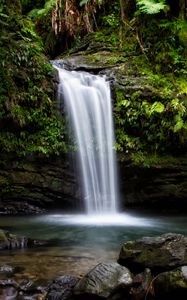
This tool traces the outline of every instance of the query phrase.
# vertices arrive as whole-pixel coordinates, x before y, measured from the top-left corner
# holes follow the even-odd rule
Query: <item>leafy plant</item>
[[[165,9],[166,7],[166,1],[164,0],[136,0],[138,8],[139,8],[139,12],[147,14],[156,14]]]
[[[56,0],[49,0],[51,1],[46,1],[46,2],[43,8],[35,8],[29,12],[28,16],[34,19],[38,18],[39,17],[43,17],[47,15],[52,9],[55,5],[56,4]]]
[[[58,121],[54,107],[53,100],[53,86],[50,74],[53,69],[43,54],[43,48],[41,40],[34,30],[33,24],[30,20],[22,18],[21,15],[14,16],[5,14],[5,10],[0,11],[7,16],[9,21],[5,25],[0,23],[0,28],[1,32],[0,39],[0,75],[1,79],[0,84],[0,123],[1,127],[0,144],[0,152],[13,152],[20,156],[35,152],[47,155],[54,153],[58,153],[65,150],[65,144],[63,138],[64,127],[63,122]]]

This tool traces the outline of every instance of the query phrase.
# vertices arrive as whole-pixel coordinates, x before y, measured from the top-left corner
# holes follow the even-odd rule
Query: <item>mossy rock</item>
[[[122,246],[121,251],[119,257],[119,263],[128,267],[132,270],[143,270],[146,268],[150,268],[153,272],[157,273],[163,271],[170,270],[177,267],[187,264],[187,239],[184,235],[171,233],[167,233],[160,236],[152,237],[145,237],[141,239],[133,241],[128,241]]]
[[[180,267],[170,271],[161,273],[157,276],[153,282],[155,294],[156,298],[161,299],[178,299],[178,297],[183,297],[180,299],[186,299],[187,293],[187,266],[182,266]]]

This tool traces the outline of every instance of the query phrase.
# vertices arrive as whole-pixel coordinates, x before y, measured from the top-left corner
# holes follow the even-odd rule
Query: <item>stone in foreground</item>
[[[126,289],[131,286],[133,279],[132,281],[132,276],[129,270],[125,267],[121,266],[117,263],[100,263],[85,276],[83,277],[75,287],[73,293],[76,295],[90,295],[99,297],[103,298],[107,298],[119,289]]]
[[[154,289],[156,298],[161,299],[178,299],[178,297],[181,299],[187,299],[187,266],[182,266],[171,271],[165,272],[159,274],[154,281]]]
[[[64,275],[55,279],[51,285],[50,284],[49,289],[45,299],[48,300],[65,300],[70,298],[72,294],[72,290],[73,288],[76,284],[78,280],[72,276],[68,275]]]
[[[118,262],[122,265],[127,266],[130,270],[137,271],[143,270],[146,267],[157,273],[173,269],[183,265],[187,265],[187,239],[184,235],[171,233],[167,233],[160,236],[152,237],[144,237],[138,240],[125,242],[121,249]]]

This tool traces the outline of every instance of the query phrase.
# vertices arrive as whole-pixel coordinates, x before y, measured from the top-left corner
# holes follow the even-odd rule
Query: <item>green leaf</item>
[[[121,101],[121,105],[126,106],[124,107],[128,107],[130,105],[130,101],[125,99]]]
[[[180,130],[184,127],[184,123],[182,119],[178,114],[175,119],[176,119],[176,123],[174,127],[174,132],[178,132]]]
[[[150,110],[150,114],[157,112],[158,113],[162,113],[164,111],[165,107],[161,102],[156,101],[156,102],[153,103]]]
[[[157,0],[138,0],[136,1],[139,8],[139,11],[143,13],[150,14],[156,14],[160,12],[160,11],[165,9],[166,6],[165,1],[166,0],[155,1]]]

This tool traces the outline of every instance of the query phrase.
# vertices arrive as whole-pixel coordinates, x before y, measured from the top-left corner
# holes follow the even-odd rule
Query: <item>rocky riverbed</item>
[[[170,299],[176,300],[179,297],[184,300],[187,295],[187,237],[183,235],[174,233],[167,233],[162,235],[153,237],[144,237],[140,239],[126,242],[122,245],[117,262],[115,260],[102,262],[94,266],[89,270],[79,274],[72,273],[59,275],[49,279],[47,273],[39,276],[24,273],[23,268],[18,262],[16,266],[6,263],[1,260],[0,269],[0,299],[4,300],[17,299],[32,300],[36,299],[61,300],[69,299],[73,300],[80,299],[105,299],[112,300],[116,299],[120,300],[124,299],[133,300],[149,299],[153,300]],[[3,251],[12,251],[9,247],[5,250],[4,245],[5,236],[9,242],[11,234],[6,232],[1,231],[1,241],[0,241],[1,255]],[[20,248],[29,247],[29,244],[25,244]],[[14,237],[14,240],[20,240],[20,237]]]

